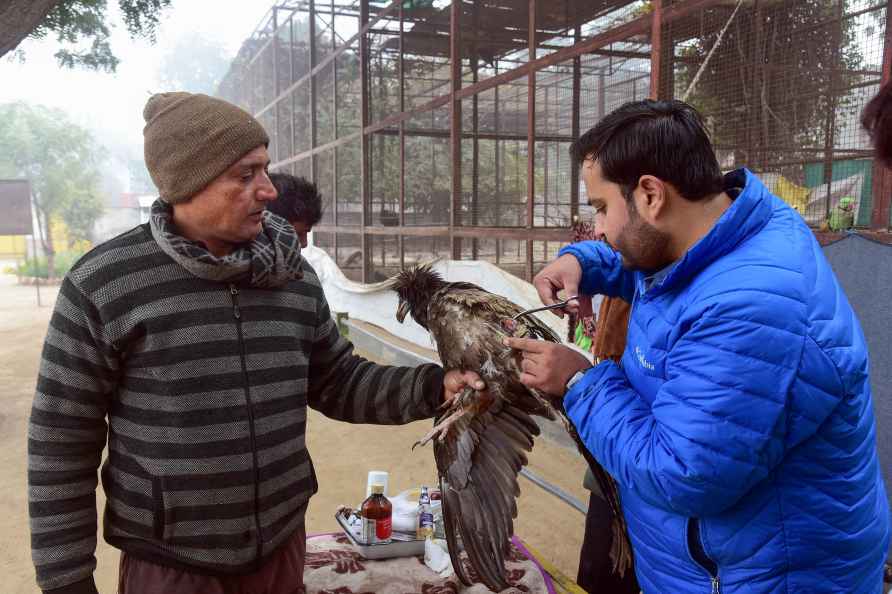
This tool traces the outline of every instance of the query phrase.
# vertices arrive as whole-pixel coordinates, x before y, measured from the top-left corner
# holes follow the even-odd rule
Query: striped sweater
[[[107,501],[104,517],[105,540],[138,558],[202,573],[232,574],[253,572],[303,523],[306,504],[318,486],[304,439],[308,405],[333,418],[356,423],[398,424],[432,416],[442,396],[442,370],[433,364],[414,368],[381,367],[352,354],[352,345],[339,335],[315,272],[303,261],[303,277],[276,289],[239,286],[194,276],[162,250],[146,224],[95,248],[74,267],[63,282],[48,330],[29,426],[29,503],[33,556],[40,588],[61,592],[95,592],[92,575],[97,534],[95,493],[102,450],[108,442],[108,455],[100,474]]]

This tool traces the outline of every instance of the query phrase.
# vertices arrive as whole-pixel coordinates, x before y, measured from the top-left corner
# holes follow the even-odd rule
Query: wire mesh
[[[537,0],[532,20],[529,0],[463,0],[456,12],[448,0],[403,0],[391,3],[362,0],[305,0],[279,3],[242,47],[218,93],[254,113],[270,133],[273,167],[309,177],[320,186],[326,205],[317,241],[353,279],[368,280],[433,256],[483,259],[526,278],[550,260],[569,237],[572,222],[590,215],[568,149],[574,139],[619,105],[651,96],[686,99],[703,113],[723,169],[747,166],[817,229],[834,223],[834,213],[849,211],[855,225],[871,225],[874,200],[874,157],[857,117],[877,88],[882,77],[887,3],[874,0],[830,0],[714,1],[664,0],[658,46],[652,47],[653,2],[646,0]],[[449,59],[461,56],[455,81]]]

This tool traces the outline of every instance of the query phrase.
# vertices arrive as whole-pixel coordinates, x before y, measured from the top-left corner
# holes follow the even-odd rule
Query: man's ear
[[[668,203],[668,188],[665,182],[654,176],[650,175],[643,175],[639,180],[637,191],[635,193],[638,210],[641,215],[648,223],[653,224],[665,213]]]

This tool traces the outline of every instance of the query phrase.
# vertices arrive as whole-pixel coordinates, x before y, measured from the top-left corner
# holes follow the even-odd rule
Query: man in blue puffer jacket
[[[507,343],[523,352],[524,383],[563,398],[566,410],[590,450],[618,482],[635,556],[637,577],[645,593],[879,593],[890,530],[887,499],[879,471],[866,346],[859,323],[811,231],[796,212],[769,192],[756,176],[744,169],[722,176],[699,114],[682,102],[646,101],[626,104],[603,120],[573,145],[602,241],[571,244],[534,281],[544,303],[554,303],[558,292],[615,295],[634,303],[622,365],[607,361],[593,367],[565,346],[513,338]]]

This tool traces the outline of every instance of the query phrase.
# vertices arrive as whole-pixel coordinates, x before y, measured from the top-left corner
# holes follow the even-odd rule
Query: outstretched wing
[[[467,574],[458,555],[457,535],[460,535],[470,562],[485,585],[493,591],[502,591],[510,586],[505,575],[504,559],[514,533],[513,520],[517,516],[516,498],[520,493],[517,475],[527,461],[526,452],[532,451],[533,437],[539,433],[538,427],[528,414],[507,402],[493,404],[487,412],[459,419],[444,441],[434,441],[434,453],[440,477],[447,542],[454,570],[464,584],[471,585],[472,581]]]
[[[457,538],[459,534],[469,559],[483,583],[496,592],[509,587],[505,575],[504,561],[513,533],[513,520],[517,515],[516,500],[520,493],[517,477],[540,430],[531,415],[536,414],[549,418],[559,415],[589,464],[617,518],[614,529],[615,564],[630,555],[616,488],[612,479],[587,451],[563,412],[520,382],[520,354],[501,344],[507,335],[538,338],[557,343],[562,342],[548,326],[532,315],[520,317],[515,324],[505,325],[523,309],[508,300],[469,283],[452,283],[433,295],[428,307],[428,324],[445,368],[476,371],[486,383],[490,401],[475,401],[472,413],[463,416],[453,423],[444,440],[434,440],[434,454],[440,478],[446,535],[453,567],[464,584],[472,583],[458,555]]]

